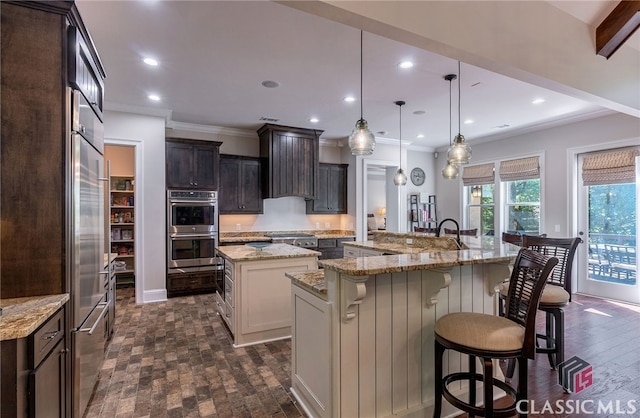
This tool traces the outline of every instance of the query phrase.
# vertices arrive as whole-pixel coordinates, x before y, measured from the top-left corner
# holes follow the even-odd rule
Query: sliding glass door
[[[638,239],[638,227],[637,216],[640,203],[638,197],[639,193],[638,170],[640,158],[634,148],[604,153],[585,154],[579,155],[578,160],[580,173],[578,190],[579,210],[578,216],[579,228],[582,239],[580,263],[578,267],[578,292],[635,303],[640,303],[640,285],[638,279]],[[625,169],[624,165],[624,161],[628,162]]]

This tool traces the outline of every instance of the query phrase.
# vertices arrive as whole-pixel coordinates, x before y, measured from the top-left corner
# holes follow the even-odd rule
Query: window
[[[494,235],[494,184],[486,184],[482,185],[465,186],[465,191],[467,198],[467,223],[469,229],[478,228],[478,235]]]
[[[540,198],[541,194],[539,157],[529,157],[521,159],[504,161],[500,162],[500,179],[503,185],[503,190],[505,198],[504,209],[504,231],[525,234],[540,234],[541,205]]]
[[[540,233],[540,179],[533,179],[531,180],[519,180],[506,182],[506,201],[505,208],[506,220],[505,231],[525,234],[532,234],[536,235]]]
[[[466,197],[467,206],[466,221],[466,228],[471,229],[477,229],[479,235],[494,235],[494,203],[495,163],[489,163],[480,165],[464,167],[462,176]]]

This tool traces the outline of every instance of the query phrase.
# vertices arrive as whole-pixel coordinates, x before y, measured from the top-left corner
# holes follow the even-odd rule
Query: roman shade
[[[582,173],[583,182],[584,186],[595,185],[625,183],[635,182],[635,164],[636,156],[640,155],[640,149],[633,148],[587,155],[583,158]]]
[[[500,162],[500,181],[509,181],[533,179],[540,177],[539,156],[530,157],[519,159],[509,160]]]
[[[494,183],[495,179],[494,169],[495,165],[494,163],[490,163],[486,164],[471,166],[465,166],[463,169],[462,179],[465,186],[473,185],[490,184]]]

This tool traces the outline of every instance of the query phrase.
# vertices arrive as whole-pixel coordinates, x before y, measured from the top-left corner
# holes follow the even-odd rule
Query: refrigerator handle
[[[87,327],[78,329],[74,332],[88,332],[88,335],[92,335],[100,323],[104,316],[104,314],[108,309],[111,302],[109,301],[107,302],[101,302],[100,304],[96,305],[96,309],[101,308],[103,309],[101,310],[100,314],[94,324],[89,328]]]

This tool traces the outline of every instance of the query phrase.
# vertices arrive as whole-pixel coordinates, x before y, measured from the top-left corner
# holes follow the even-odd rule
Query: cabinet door
[[[61,339],[48,356],[30,375],[30,416],[41,418],[57,418],[66,416],[65,404],[66,384],[65,378],[66,374],[66,351],[64,348],[64,339]]]
[[[204,144],[202,145],[195,145],[193,148],[193,180],[192,188],[207,190],[218,190],[218,176],[216,171],[219,165],[219,153],[218,146],[211,144]]]
[[[332,165],[328,167],[329,170],[327,192],[328,196],[327,199],[329,211],[333,213],[346,213],[347,187],[347,171],[345,166],[339,165]]]
[[[242,212],[244,213],[263,214],[262,184],[261,183],[261,165],[259,160],[243,160],[241,166],[241,180],[240,187]]]
[[[299,196],[311,198],[315,197],[315,177],[317,173],[316,163],[317,159],[316,145],[317,139],[293,133],[274,131],[272,141],[271,166],[272,180],[272,197],[293,196]]]
[[[177,142],[166,142],[166,183],[168,188],[192,188],[192,182],[193,152],[191,145]]]
[[[241,187],[240,189],[241,167],[240,160],[233,158],[220,157],[220,166],[219,211],[220,214],[236,213],[241,209],[240,199]]]
[[[346,203],[347,199],[347,165],[337,164],[326,164],[320,163],[318,171],[318,192],[315,199],[307,201],[307,209],[306,213],[329,213],[334,214],[347,213]]]

